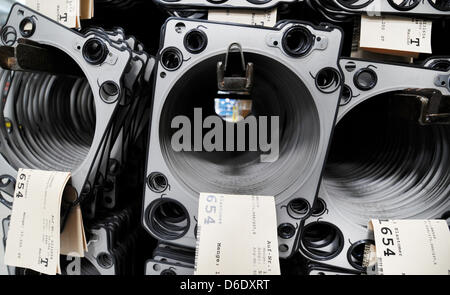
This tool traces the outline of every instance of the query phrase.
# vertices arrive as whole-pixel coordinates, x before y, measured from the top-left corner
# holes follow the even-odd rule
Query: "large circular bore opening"
[[[145,216],[146,216],[146,222],[151,231],[160,238],[166,240],[174,240],[183,237],[189,229],[190,223],[189,215],[185,207],[175,200],[169,199],[160,199],[151,203],[147,208]]]
[[[389,93],[368,100],[353,109],[337,125],[324,175],[323,184],[329,200],[328,206],[337,210],[347,219],[365,228],[370,219],[423,219],[438,218],[450,208],[450,126],[438,125],[422,126],[418,124],[417,108],[411,108],[415,103],[420,104],[413,98],[406,98]]]
[[[164,157],[173,175],[195,194],[206,191],[217,191],[240,194],[249,194],[280,195],[290,189],[289,193],[279,197],[281,200],[294,194],[293,186],[298,185],[310,172],[317,152],[320,134],[318,113],[311,95],[304,83],[287,67],[275,60],[259,54],[245,53],[245,61],[254,63],[254,86],[251,93],[252,107],[251,114],[255,116],[257,122],[259,116],[268,116],[267,131],[271,130],[271,116],[277,116],[279,120],[279,157],[273,162],[263,162],[260,157],[271,152],[264,152],[258,148],[254,151],[250,151],[249,138],[255,135],[259,141],[258,131],[250,134],[248,125],[245,129],[245,136],[237,138],[237,124],[222,120],[223,134],[223,150],[228,143],[226,135],[227,129],[234,130],[233,151],[216,151],[208,152],[201,146],[202,151],[195,151],[194,135],[202,130],[195,129],[194,108],[200,108],[202,115],[200,121],[210,115],[220,118],[215,111],[215,97],[217,97],[217,80],[216,76],[217,62],[224,60],[224,55],[215,56],[201,62],[186,72],[173,87],[166,100],[161,116],[159,130],[161,146]],[[176,152],[171,145],[172,135],[180,129],[171,129],[171,122],[177,116],[184,116],[190,119],[191,142],[187,146],[192,150]],[[245,151],[237,151],[237,141],[245,142]],[[269,132],[268,142],[276,141],[276,137]],[[203,130],[204,135],[212,128]]]
[[[0,111],[2,143],[6,144],[2,148],[2,154],[15,169],[24,167],[34,169],[64,171],[74,171],[85,159],[90,149],[95,131],[96,117],[94,97],[86,77],[77,77],[26,72],[12,72],[0,69],[0,86],[3,90],[9,83],[9,94],[6,101],[2,102]],[[8,122],[6,128],[4,122]]]
[[[82,51],[84,59],[89,63],[94,65],[98,65],[104,62],[108,54],[108,49],[105,43],[101,40],[97,38],[92,38],[88,40],[87,40],[84,45]]]
[[[341,231],[334,225],[330,223],[321,221],[319,222],[314,222],[306,225],[303,229],[301,235],[301,246],[305,255],[313,259],[320,260],[328,260],[334,258],[342,251],[344,244],[344,239]]]
[[[103,252],[99,254],[96,259],[101,268],[107,269],[112,267],[114,263],[113,257],[108,253]]]

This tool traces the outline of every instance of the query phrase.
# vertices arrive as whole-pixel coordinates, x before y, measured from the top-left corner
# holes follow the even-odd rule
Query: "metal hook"
[[[250,91],[253,85],[253,76],[254,68],[253,63],[247,63],[246,64],[242,47],[239,43],[232,43],[228,48],[225,58],[225,62],[219,61],[217,64],[217,72],[218,88],[220,91],[224,91],[230,93],[249,94]],[[235,75],[227,77],[225,76],[228,66],[229,58],[229,54],[235,52],[239,52],[241,61],[242,71],[245,72],[245,76],[235,76]]]

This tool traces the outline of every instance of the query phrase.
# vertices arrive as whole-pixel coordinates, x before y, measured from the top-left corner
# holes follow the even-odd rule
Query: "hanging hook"
[[[230,93],[245,94],[249,94],[253,85],[253,77],[254,67],[253,63],[247,63],[246,64],[242,47],[239,43],[232,43],[228,48],[225,58],[224,62],[220,61],[217,64],[217,73],[218,87],[220,91],[224,91]],[[244,76],[240,72],[240,76],[234,73],[230,76],[226,76],[229,70],[229,61],[231,58],[230,53],[235,53],[238,52],[240,57],[240,64],[242,68],[242,72],[246,74]]]

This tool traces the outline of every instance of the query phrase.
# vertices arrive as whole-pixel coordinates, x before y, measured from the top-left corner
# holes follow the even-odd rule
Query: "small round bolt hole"
[[[326,205],[324,201],[322,201],[324,200],[319,198],[314,204],[312,210],[312,215],[317,217],[325,213],[326,209]]]
[[[313,45],[314,41],[313,36],[309,30],[301,26],[294,26],[287,30],[282,39],[284,51],[289,55],[293,57],[300,57],[306,55],[311,49]]]
[[[181,238],[186,234],[190,227],[190,217],[186,208],[176,200],[165,198],[154,200],[147,208],[145,214],[146,218],[146,222],[152,232],[163,240],[173,240]]]
[[[281,244],[280,246],[279,244],[279,251],[284,253],[288,251],[289,250],[289,246],[285,244]]]
[[[345,69],[349,72],[351,72],[355,70],[356,68],[356,63],[352,61],[348,62],[345,66]]]
[[[81,194],[89,194],[91,190],[91,186],[89,182],[86,182],[82,189]]]
[[[87,40],[83,46],[83,56],[85,60],[89,63],[93,65],[99,65],[104,62],[109,52],[108,49],[103,41],[97,38],[92,38],[88,40]]]
[[[349,103],[353,97],[352,89],[347,85],[345,85],[342,92],[340,100],[340,106],[343,106]]]
[[[374,88],[376,86],[378,79],[377,75],[375,71],[369,68],[363,68],[356,72],[354,76],[354,83],[357,88],[364,91],[370,90]]]
[[[0,187],[4,188],[5,187],[6,187],[13,182],[14,182],[14,178],[10,177],[12,176],[7,175],[4,175],[0,176]]]
[[[100,89],[100,95],[105,102],[112,102],[118,97],[119,93],[119,86],[115,83],[111,81],[108,81],[103,83]]]
[[[162,173],[154,172],[153,174],[152,172],[148,178],[148,185],[151,190],[158,193],[164,192],[167,189],[168,185],[168,181],[166,177]]]
[[[301,235],[301,242],[304,252],[308,257],[320,260],[325,260],[330,259],[338,255],[344,247],[344,238],[342,232],[333,224],[326,222],[315,221],[303,227]]]
[[[26,37],[30,37],[33,35],[36,28],[36,27],[35,23],[33,19],[29,17],[27,17],[22,20],[19,26],[20,30],[21,33],[23,37],[28,38]]]
[[[366,268],[363,265],[364,255],[367,249],[365,248],[371,247],[369,246],[374,245],[374,241],[370,240],[362,240],[352,244],[348,250],[347,254],[347,258],[350,264],[355,268],[364,272]]]
[[[278,228],[278,236],[284,239],[288,239],[292,238],[295,234],[296,229],[295,228],[292,224],[288,223],[283,223],[285,224],[281,224]]]
[[[112,267],[113,263],[113,258],[110,254],[106,253],[100,253],[97,257],[97,261],[102,268],[108,268]]]
[[[163,66],[166,70],[173,71],[177,69],[181,66],[183,59],[181,52],[176,48],[171,47],[173,48],[168,48],[163,51],[161,57],[161,62]]]
[[[186,34],[186,35],[184,39],[184,47],[185,45],[187,51],[191,53],[197,54],[201,52],[206,48],[207,44],[207,37],[206,35],[203,31],[195,29],[190,31]]]
[[[297,198],[290,201],[287,207],[287,211],[289,215],[293,218],[298,219],[305,217],[308,213],[310,209],[310,205],[309,204],[306,200],[301,198]]]
[[[17,39],[17,35],[16,30],[12,27],[10,26],[6,26],[8,27],[3,27],[1,31],[1,38],[3,43],[8,46],[12,45],[16,40]]]
[[[162,271],[161,274],[162,275],[176,275],[176,274],[173,270],[169,269],[166,269]]]
[[[180,22],[179,24],[178,22],[175,26],[175,31],[180,34],[184,32],[186,28],[186,25],[184,23]]]
[[[339,88],[340,82],[340,76],[338,72],[334,69],[332,68],[325,68],[321,70],[320,70],[316,77],[316,85],[320,91],[327,93],[331,93],[335,91]]]

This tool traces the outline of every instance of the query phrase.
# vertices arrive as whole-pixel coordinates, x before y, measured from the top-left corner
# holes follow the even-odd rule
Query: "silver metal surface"
[[[341,89],[340,68],[337,63],[343,34],[338,28],[331,26],[315,27],[309,24],[287,22],[274,29],[257,28],[249,26],[224,24],[184,19],[170,19],[165,23],[160,53],[164,54],[169,49],[182,54],[181,64],[169,71],[161,65],[162,59],[160,55],[156,76],[147,167],[147,176],[150,180],[155,174],[162,175],[157,181],[167,185],[159,192],[155,192],[148,184],[145,189],[143,224],[150,233],[160,240],[187,247],[194,247],[199,192],[215,192],[236,194],[275,195],[279,224],[291,223],[297,230],[302,219],[308,215],[310,207],[316,195]],[[180,109],[190,113],[194,106],[188,104],[199,96],[196,90],[210,89],[212,97],[217,90],[216,63],[223,59],[231,43],[240,43],[248,61],[255,64],[255,86],[251,93],[267,105],[269,115],[278,107],[288,108],[280,120],[286,120],[285,134],[280,143],[280,156],[274,163],[260,163],[253,161],[227,158],[225,153],[217,152],[209,153],[218,163],[208,160],[208,153],[174,152],[170,145],[170,122]],[[175,238],[169,237],[151,225],[156,210],[160,210],[159,201],[177,207],[176,214],[185,209],[183,221],[168,226],[185,232]],[[308,30],[314,38],[311,50],[301,57],[292,57],[283,50],[282,41],[285,32],[295,27]],[[208,45],[201,53],[191,54],[184,48],[185,33],[194,29],[202,30],[208,38]],[[296,230],[291,238],[278,240],[282,248],[281,257],[288,257],[295,249]],[[325,68],[335,75],[328,85],[337,85],[331,90],[316,86],[321,83],[318,75]],[[291,218],[291,209],[295,204],[304,206],[299,214]],[[215,101],[211,99],[211,107]]]

